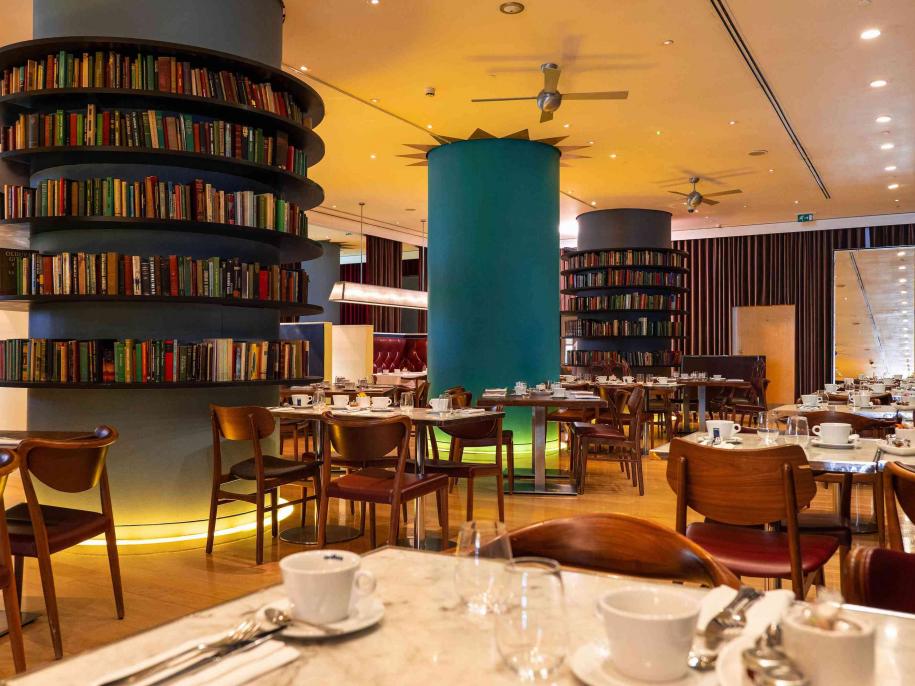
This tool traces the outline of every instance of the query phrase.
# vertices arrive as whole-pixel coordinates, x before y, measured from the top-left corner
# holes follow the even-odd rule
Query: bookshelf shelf
[[[11,44],[0,49],[0,70],[24,64],[30,59],[39,59],[62,51],[79,53],[111,50],[128,54],[142,53],[158,57],[174,57],[180,60],[193,62],[195,67],[219,70],[229,70],[248,77],[254,81],[269,83],[274,89],[288,92],[299,102],[307,117],[311,118],[313,127],[320,124],[324,116],[323,101],[315,90],[302,81],[278,68],[231,54],[199,47],[147,39],[99,37],[87,36],[38,39]],[[217,103],[225,102],[214,99],[207,99]]]
[[[585,272],[598,272],[612,270],[623,270],[637,272],[654,272],[658,271],[685,274],[690,270],[684,267],[679,267],[655,265],[605,265],[603,266],[597,266],[583,267],[564,269],[561,272],[562,275]]]
[[[648,339],[671,340],[682,340],[687,337],[684,335],[647,335],[633,336],[629,335],[625,336],[613,336],[609,335],[603,336],[586,336],[564,335],[560,338],[570,340],[605,340],[628,339],[637,339],[641,340]]]
[[[35,305],[62,303],[70,304],[79,303],[103,303],[140,305],[148,303],[164,303],[177,305],[184,304],[273,309],[278,310],[283,314],[298,315],[311,315],[323,313],[323,308],[315,305],[253,299],[196,297],[188,296],[174,296],[80,295],[0,295],[0,310],[13,311],[28,311]]]
[[[245,381],[145,383],[134,382],[128,383],[72,383],[50,382],[24,382],[0,381],[0,387],[38,389],[103,390],[154,390],[200,388],[229,387],[246,387],[300,385],[320,382],[323,377],[311,376],[293,379]]]
[[[161,165],[223,173],[244,178],[269,186],[287,199],[309,209],[321,204],[324,198],[323,189],[307,178],[274,166],[210,154],[162,149],[112,146],[54,146],[7,151],[0,154],[0,160],[29,165],[31,174],[55,167],[80,164],[108,164]]]
[[[323,249],[319,243],[302,236],[265,229],[221,223],[165,219],[100,216],[58,216],[54,217],[35,217],[0,221],[0,229],[8,228],[7,235],[18,232],[32,235],[60,231],[83,230],[121,230],[183,232],[235,238],[271,245],[279,249],[281,262],[294,262],[311,260],[323,255]]]
[[[657,310],[649,309],[645,310],[627,309],[606,309],[602,310],[561,310],[560,315],[577,316],[586,316],[596,314],[624,314],[639,315],[646,314],[669,315],[686,315],[686,310]]]
[[[651,286],[645,285],[613,285],[611,286],[592,286],[562,289],[560,292],[567,295],[572,295],[584,292],[629,292],[636,291],[688,293],[689,288],[677,286],[655,285]]]
[[[145,90],[113,88],[60,88],[26,91],[0,97],[0,117],[7,125],[21,114],[36,111],[44,111],[50,108],[68,110],[81,109],[90,103],[105,108],[136,109],[150,109],[168,111],[179,111],[184,114],[200,115],[215,118],[224,118],[234,123],[272,130],[284,131],[289,135],[289,143],[305,151],[308,167],[316,164],[323,158],[325,150],[323,142],[311,129],[283,116],[243,104],[238,104],[192,95]]]

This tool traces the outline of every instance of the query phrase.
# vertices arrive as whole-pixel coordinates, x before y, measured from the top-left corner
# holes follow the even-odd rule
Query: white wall
[[[0,430],[25,430],[27,426],[27,389],[5,388],[0,387]],[[17,338],[26,338],[28,334],[28,312],[0,311],[0,339]]]

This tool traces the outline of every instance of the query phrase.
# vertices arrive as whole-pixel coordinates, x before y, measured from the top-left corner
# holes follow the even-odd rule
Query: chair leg
[[[373,549],[377,547],[376,534],[376,507],[375,503],[369,503],[369,528],[370,548]]]
[[[507,450],[508,470],[509,490],[509,494],[514,494],[514,457],[513,440],[506,441]]]
[[[48,619],[55,659],[61,659],[63,654],[58,609],[52,569],[50,555],[39,552],[37,558],[45,603]]]
[[[20,606],[18,598],[19,591],[15,586],[15,582],[12,580],[3,590],[3,597],[11,648],[16,673],[25,671],[26,666],[23,637],[21,623]]]
[[[206,554],[212,554],[214,543],[216,520],[218,504],[218,498],[219,484],[214,483],[211,492],[211,498],[208,525],[206,546],[205,550]]]
[[[264,491],[258,491],[257,495],[256,512],[256,564],[260,566],[263,562],[263,555],[264,533],[263,529],[265,509],[265,501],[266,497]]]
[[[467,496],[466,517],[466,521],[471,521],[473,518],[473,499],[474,481],[473,477],[467,478]]]
[[[641,455],[637,455],[636,460],[635,467],[637,471],[637,476],[639,492],[640,497],[644,495],[644,481],[643,466],[642,462]]]
[[[400,506],[399,497],[392,504],[389,531],[387,544],[391,546],[397,545],[399,530]]]
[[[401,511],[403,522],[406,524],[408,520],[408,514],[407,503],[402,501],[401,506]]]
[[[449,521],[448,498],[448,494],[446,488],[442,487],[437,493],[441,498],[442,505],[441,510],[442,514],[441,518],[442,536],[442,544],[441,546],[442,552],[450,547],[450,534]]]
[[[504,486],[501,468],[496,475],[497,499],[497,505],[499,520],[504,523],[505,519],[504,506]]]
[[[110,571],[118,619],[123,619],[125,615],[123,595],[115,528],[113,522],[109,522],[109,526],[106,530],[105,534]]]
[[[278,509],[278,489],[273,489],[270,491],[271,499],[271,529],[272,537],[275,538],[278,536],[278,521],[277,517]]]
[[[14,576],[16,584],[17,598],[18,604],[21,609],[22,602],[23,584],[24,570],[24,556],[17,556],[13,558],[14,562]]]
[[[317,505],[318,505],[318,529],[316,533],[317,537],[317,548],[323,548],[326,544],[326,527],[328,515],[329,503],[328,504],[329,498],[319,498]]]

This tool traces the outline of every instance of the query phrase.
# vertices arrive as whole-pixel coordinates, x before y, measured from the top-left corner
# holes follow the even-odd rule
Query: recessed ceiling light
[[[308,71],[308,67],[305,65],[301,65],[299,69],[299,70],[303,72],[307,72]]]
[[[902,257],[906,256],[906,255],[905,251],[899,251],[898,253],[897,251],[897,256]]]
[[[426,128],[428,129],[432,129],[433,127],[433,125],[431,124],[427,124]]]
[[[667,39],[662,42],[662,45],[667,46],[673,45],[674,44],[674,40],[670,39]]]
[[[379,99],[377,98],[372,98],[369,100],[373,103],[378,103],[379,101]]]
[[[888,115],[881,115],[877,117],[876,117],[875,121],[878,123],[888,123],[893,120],[891,119],[893,118]]]
[[[332,205],[332,208],[336,208],[337,206],[336,205]]]
[[[588,141],[588,145],[594,145],[594,141],[593,140],[589,140],[591,141]]]
[[[889,165],[884,168],[885,171],[889,172],[896,171],[897,168],[896,165]]]
[[[871,40],[876,38],[881,35],[881,31],[876,28],[871,28],[864,31],[860,34],[860,38],[864,40]]]
[[[372,159],[372,160],[376,159],[376,155],[377,154],[374,153],[370,154],[370,159]]]
[[[731,120],[727,123],[732,126],[737,124],[738,123],[737,120]]]
[[[890,142],[885,143],[881,144],[880,148],[883,150],[889,150],[894,148],[894,144]]]
[[[906,270],[906,265],[899,265],[898,268],[900,270]]]
[[[800,201],[796,200],[795,199],[794,204],[799,204],[799,202]]]
[[[900,187],[898,183],[892,183],[887,186],[887,188],[890,190],[894,190]]]
[[[616,159],[617,158],[617,154],[616,153],[612,153],[608,156],[612,159]]]
[[[369,4],[372,5],[378,5],[380,4],[380,0],[369,0]]]
[[[524,11],[525,7],[521,2],[503,2],[499,7],[500,12],[510,15],[520,14]]]
[[[771,168],[767,170],[769,171],[767,172],[771,173],[773,173],[776,171],[772,168]]]
[[[656,130],[656,135],[660,136],[661,134],[661,130]]]
[[[899,281],[899,283],[906,283],[907,280],[905,278],[901,278],[897,281]]]
[[[596,206],[596,201],[591,201],[590,204],[592,206]]]
[[[568,123],[564,123],[563,126],[565,128],[569,128],[570,126],[570,124]]]
[[[887,81],[882,79],[878,79],[871,82],[869,83],[870,87],[875,88],[879,88],[884,87],[887,85]]]

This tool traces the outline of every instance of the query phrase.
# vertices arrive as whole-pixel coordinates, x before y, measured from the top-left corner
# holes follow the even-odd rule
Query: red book
[[[194,152],[201,152],[201,147],[200,126],[199,122],[193,124],[193,134]]]
[[[126,295],[134,295],[132,260],[130,256],[125,255],[122,256],[124,276],[124,289]]]
[[[159,57],[156,65],[158,80],[158,90],[162,92],[170,92],[171,88],[171,71],[170,62],[168,57]]]
[[[258,274],[258,298],[264,300],[269,299],[269,277],[266,269],[262,269]]]
[[[68,145],[79,145],[78,136],[78,114],[72,111],[69,116],[69,128],[67,142]]]
[[[194,221],[203,222],[206,220],[205,207],[206,201],[205,197],[204,184],[203,180],[197,179],[194,183]]]
[[[178,268],[178,261],[176,255],[169,255],[169,295],[174,296],[180,295],[179,291]]]
[[[102,115],[102,145],[107,146],[111,145],[111,112],[104,112]]]
[[[42,272],[41,293],[44,295],[48,295],[53,294],[53,258],[50,256],[42,256]]]

